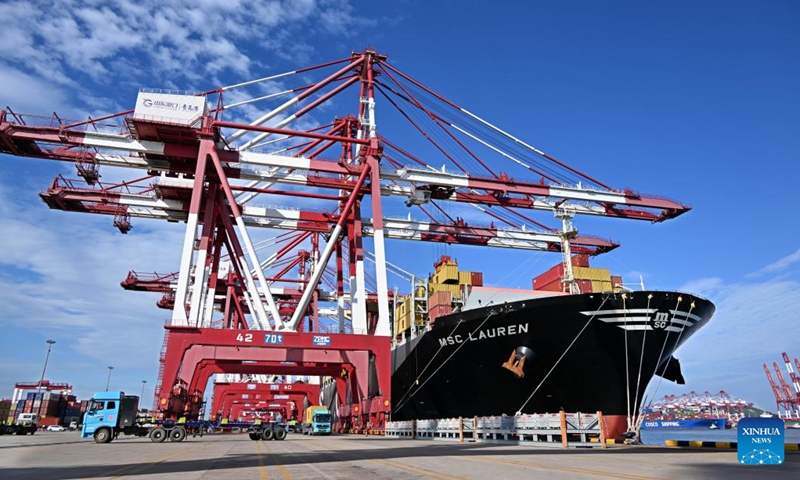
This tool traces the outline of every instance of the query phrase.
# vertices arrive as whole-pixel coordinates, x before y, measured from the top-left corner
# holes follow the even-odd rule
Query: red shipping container
[[[483,286],[483,279],[482,272],[472,272],[471,277],[471,282],[472,286]]]
[[[444,305],[450,306],[452,300],[452,296],[451,292],[447,291],[439,291],[430,296],[429,301],[429,308]]]
[[[430,308],[428,314],[431,321],[432,322],[438,318],[448,314],[452,313],[452,307],[449,305],[441,305],[436,307]]]
[[[559,276],[546,283],[534,280],[534,290],[545,291],[563,291],[563,285],[561,276]]]
[[[533,279],[533,290],[543,289],[542,286],[552,283],[555,280],[560,280],[563,275],[563,265],[559,264],[546,271]]]
[[[40,427],[44,426],[57,425],[61,422],[60,421],[59,417],[46,416],[42,416],[39,420],[38,424]]]
[[[611,279],[612,289],[617,287],[617,285],[622,285],[622,277],[620,276],[611,276],[610,279]]]
[[[589,267],[589,260],[588,255],[582,254],[578,254],[580,255],[575,255],[571,257],[572,264],[573,266],[584,267]]]

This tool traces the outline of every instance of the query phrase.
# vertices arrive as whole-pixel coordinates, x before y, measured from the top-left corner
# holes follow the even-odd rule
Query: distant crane
[[[776,362],[773,362],[773,368],[778,378],[779,383],[775,382],[767,364],[763,364],[764,369],[776,400],[777,412],[779,417],[792,420],[796,419],[800,419],[800,382],[791,365],[788,355],[784,351],[783,358],[794,387],[795,393],[787,384]],[[795,364],[800,366],[800,362],[795,359]]]
[[[795,393],[794,394],[796,402],[800,407],[800,378],[796,375],[787,353],[784,351],[782,355],[788,372],[794,388]],[[794,362],[798,364],[798,370],[800,370],[800,363],[796,358]]]
[[[23,398],[25,391],[36,390],[40,387],[40,382],[16,382],[12,398],[12,405],[15,406],[18,401]],[[66,394],[72,394],[72,386],[65,383],[52,383],[48,380],[41,380],[41,389],[48,391],[57,391]]]

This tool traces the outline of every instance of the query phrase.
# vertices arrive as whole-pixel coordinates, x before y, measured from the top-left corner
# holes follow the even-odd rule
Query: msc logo
[[[660,311],[655,313],[655,316],[652,318],[650,323],[652,328],[655,330],[662,330],[666,329],[669,324],[669,313]]]

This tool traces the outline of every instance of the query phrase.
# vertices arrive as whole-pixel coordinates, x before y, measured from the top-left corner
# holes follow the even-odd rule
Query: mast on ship
[[[575,282],[571,257],[570,240],[576,237],[578,232],[574,227],[571,221],[575,213],[565,208],[559,208],[555,210],[554,216],[562,220],[562,230],[558,232],[561,244],[562,258],[564,268],[562,279],[563,291],[572,294],[579,294],[580,290],[579,285]]]

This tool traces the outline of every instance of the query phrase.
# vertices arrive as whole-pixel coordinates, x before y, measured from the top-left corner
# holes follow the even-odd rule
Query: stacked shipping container
[[[572,257],[573,274],[575,282],[582,293],[618,291],[623,279],[619,276],[611,276],[609,269],[599,268],[593,268],[589,267],[588,255],[576,255]],[[545,291],[553,291],[560,292],[564,291],[564,286],[562,282],[564,273],[564,268],[563,264],[558,264],[549,270],[534,278],[532,282],[534,290]]]
[[[416,299],[409,295],[399,296],[396,301],[394,315],[395,334],[400,338],[412,325],[424,326],[426,321],[435,321],[436,318],[452,313],[454,305],[463,303],[465,295],[469,293],[472,286],[483,286],[483,274],[479,272],[459,271],[457,262],[448,256],[443,256],[434,265],[436,271],[427,279],[428,298],[425,297],[425,288],[420,288],[416,293]]]
[[[0,402],[0,423],[13,423],[11,422],[7,422],[7,419],[11,416],[12,412],[12,407],[10,399],[2,399]]]
[[[29,392],[25,398],[18,401],[13,411],[7,417],[12,424],[21,413],[37,413],[40,417],[39,426],[60,425],[68,425],[73,421],[81,422],[82,417],[85,412],[88,405],[88,401],[77,402],[75,395],[62,395],[61,393],[49,392]]]

